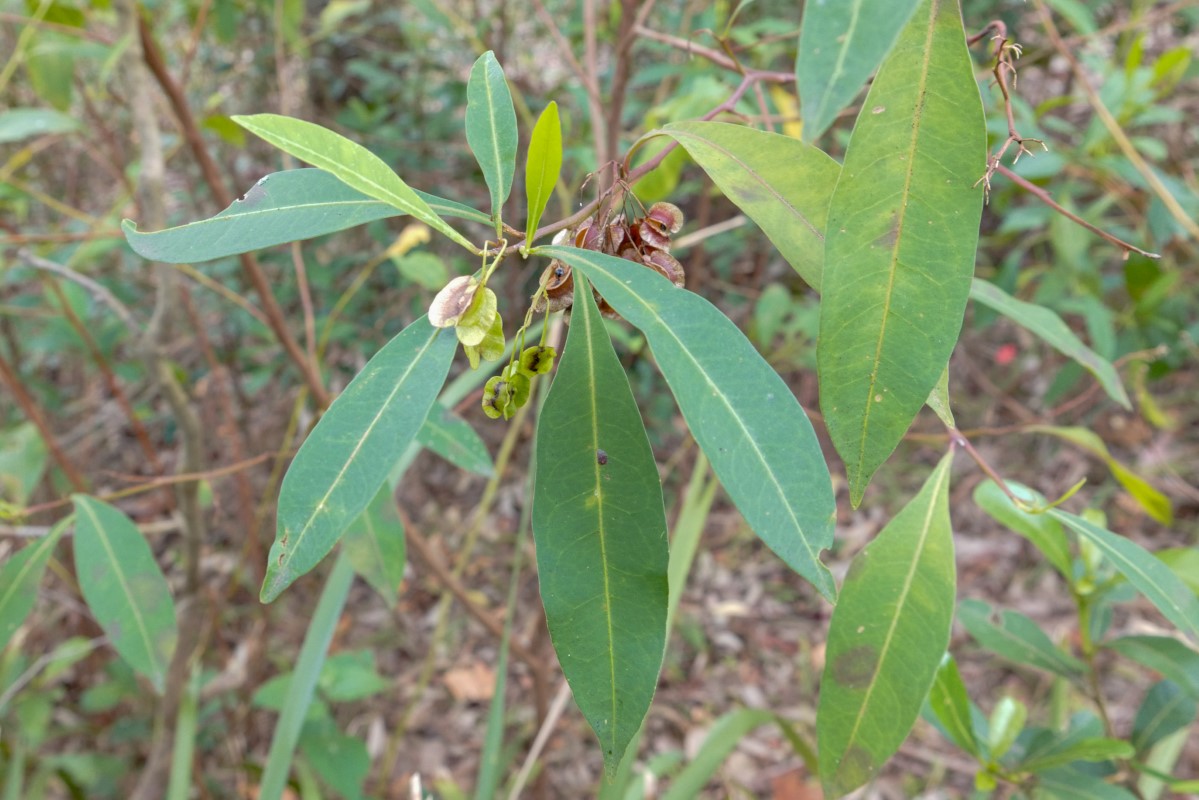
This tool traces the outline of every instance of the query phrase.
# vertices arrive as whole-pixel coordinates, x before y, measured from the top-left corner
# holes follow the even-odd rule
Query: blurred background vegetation
[[[466,75],[480,52],[494,50],[511,83],[524,136],[549,100],[560,104],[566,153],[562,182],[545,220],[563,217],[595,194],[587,176],[658,125],[702,116],[738,86],[738,76],[686,51],[686,43],[720,47],[757,69],[793,70],[799,18],[797,3],[658,2],[629,36],[631,3],[237,0],[125,1],[0,0],[0,559],[67,513],[62,498],[81,490],[114,500],[143,528],[175,587],[183,562],[169,477],[180,470],[180,423],[160,394],[140,343],[92,290],[38,266],[47,260],[94,281],[147,322],[159,278],[122,240],[121,219],[147,219],[137,194],[144,143],[133,122],[131,74],[143,60],[143,39],[162,59],[151,93],[165,151],[165,225],[207,218],[224,206],[215,179],[235,196],[290,163],[231,123],[230,115],[270,111],[318,121],[372,148],[414,187],[483,208],[488,193],[463,136]],[[1023,49],[1013,106],[1019,131],[1048,145],[1013,168],[1083,220],[1162,257],[1130,256],[1052,210],[1025,189],[997,176],[984,217],[977,273],[1015,295],[1055,309],[1100,355],[1119,363],[1137,412],[1114,409],[1082,369],[984,308],[974,306],[950,371],[956,414],[994,464],[1053,497],[1084,477],[1116,530],[1143,538],[1154,548],[1194,548],[1199,530],[1199,238],[1199,142],[1199,2],[1048,2],[1058,30],[1154,181],[1105,125],[1033,5],[1019,0],[964,1],[967,31],[1001,18]],[[338,796],[397,797],[418,772],[445,797],[465,796],[474,782],[498,640],[488,628],[450,608],[446,581],[426,560],[452,565],[477,608],[502,609],[515,528],[521,523],[529,439],[481,416],[475,392],[459,408],[498,457],[493,479],[462,473],[425,451],[401,488],[401,503],[431,553],[414,558],[394,607],[360,584],[352,592],[301,748],[301,774]],[[317,412],[304,377],[283,350],[237,257],[183,268],[160,350],[203,426],[200,499],[208,530],[200,561],[205,622],[195,761],[199,797],[253,797],[288,671],[316,600],[316,578],[305,579],[270,608],[257,601],[280,471]],[[711,512],[642,752],[646,758],[693,749],[712,719],[736,705],[764,705],[810,723],[827,609],[744,532],[737,514],[718,500]],[[35,612],[0,656],[0,769],[26,771],[28,796],[123,797],[141,769],[154,731],[155,699],[102,643],[76,592],[70,563],[55,562]],[[387,338],[421,314],[447,278],[478,267],[439,240],[396,246],[408,221],[395,219],[257,255],[292,337],[319,358],[321,383],[335,394]],[[643,203],[667,198],[684,209],[688,283],[735,319],[813,410],[817,299],[750,223],[733,224],[738,214],[679,149],[635,189]],[[962,592],[1023,609],[1057,636],[1068,636],[1041,563],[969,505],[967,479],[953,497]],[[628,368],[663,469],[669,507],[681,493],[696,455],[636,331],[618,328],[618,349]],[[803,797],[791,746],[776,733],[747,735],[712,785],[713,795]],[[875,790],[905,797],[933,787],[966,794],[970,779],[935,735],[920,729]],[[567,713],[542,756],[540,796],[573,797],[591,793],[600,769],[581,720]],[[835,567],[867,541],[924,474],[884,468],[859,512],[843,507]],[[1161,490],[1172,515],[1153,516],[1115,481],[1105,458],[1027,427],[1086,426],[1100,435],[1114,459]],[[962,669],[981,705],[1004,689],[1036,702],[1049,689],[1042,677],[1005,668],[980,651]],[[516,768],[540,721],[534,669],[515,663],[508,691],[513,738],[503,756]],[[797,100],[789,87],[742,100],[741,120],[795,135]],[[507,320],[521,318],[543,265],[510,260],[496,285]],[[524,576],[515,635],[553,663],[537,609],[535,575]],[[597,121],[568,53],[596,66],[615,133]],[[987,51],[973,48],[994,144],[1007,135],[1001,96],[989,83]],[[920,419],[893,463],[934,463],[924,444],[944,434],[932,417]],[[820,144],[839,158],[854,120],[846,114]],[[1199,775],[1199,745],[1192,743],[1177,773]],[[1113,684],[1143,693],[1147,677],[1113,673]]]

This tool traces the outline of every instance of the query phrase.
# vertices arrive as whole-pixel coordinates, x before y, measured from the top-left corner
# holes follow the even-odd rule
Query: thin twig
[[[41,257],[22,247],[17,252],[18,258],[33,268],[48,272],[84,287],[97,301],[107,306],[113,311],[134,337],[140,337],[143,328],[132,312],[105,287],[94,280],[58,263]]]
[[[995,171],[1008,178],[1035,196],[1047,205],[1067,218],[1127,252],[1134,252],[1151,259],[1160,259],[1160,254],[1149,252],[1135,246],[1088,222],[1054,201],[1047,191],[1019,175],[1007,167],[998,164]]]
[[[1034,0],[1043,21],[1047,33],[1056,50],[1069,64],[1076,80],[1083,90],[1090,104],[1120,150],[1159,198],[1176,221],[1195,239],[1199,239],[1199,224],[1182,207],[1129,139],[1118,122],[1107,108],[1074,54],[1063,40],[1053,21],[1050,11],[1042,0]]]
[[[0,384],[6,384],[28,420],[35,425],[51,456],[63,471],[75,491],[83,492],[87,490],[87,482],[80,471],[61,448],[49,424],[37,403],[26,390],[24,382],[4,357],[0,353]]]

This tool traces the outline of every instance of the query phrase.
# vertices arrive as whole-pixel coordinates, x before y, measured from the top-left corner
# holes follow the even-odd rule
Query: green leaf
[[[288,680],[279,718],[276,723],[258,791],[258,800],[280,800],[286,787],[295,749],[314,699],[315,689],[324,664],[330,643],[343,610],[354,575],[349,559],[343,552],[336,559],[323,588],[315,610],[308,625],[300,652],[295,662],[294,671]]]
[[[265,176],[226,209],[211,218],[155,232],[139,232],[134,221],[124,220],[121,226],[132,249],[144,258],[167,263],[191,263],[205,261],[332,233],[380,219],[404,215],[395,206],[370,197],[348,186],[329,172],[319,169],[306,168],[281,171]],[[487,216],[461,204],[414,190],[416,194],[438,213],[489,223]]]
[[[988,721],[988,735],[987,748],[992,758],[998,759],[1005,755],[1015,742],[1023,729],[1028,714],[1027,707],[1019,701],[1010,697],[1003,697],[995,706]]]
[[[423,199],[410,187],[380,158],[364,147],[315,123],[273,114],[233,116],[235,122],[276,147],[305,162],[331,173],[350,187],[413,216],[469,250],[476,250],[472,244],[437,215]]]
[[[1086,673],[1086,664],[1058,648],[1033,620],[1017,612],[1005,609],[1001,611],[998,626],[991,621],[993,612],[991,606],[981,600],[967,599],[959,603],[958,618],[969,633],[986,649],[1008,661],[1043,669],[1071,680],[1076,680]]]
[[[1105,647],[1154,670],[1175,683],[1194,700],[1199,701],[1199,652],[1170,637],[1138,635],[1121,637],[1104,643]]]
[[[1016,299],[992,283],[976,278],[971,283],[970,298],[996,311],[1027,330],[1093,374],[1108,395],[1126,409],[1131,410],[1130,400],[1115,368],[1111,363],[1085,345],[1055,312],[1045,307]]]
[[[298,577],[311,569],[326,555],[349,525],[368,506],[406,446],[416,437],[446,377],[457,344],[453,336],[434,329],[423,316],[396,336],[375,355],[333,403],[300,448],[286,474],[280,490],[276,539],[271,548],[261,595],[262,602],[270,602]]]
[[[885,462],[936,385],[958,337],[970,287],[983,199],[981,190],[972,187],[985,165],[986,135],[981,103],[956,1],[927,0],[911,20],[875,80],[855,126],[828,215],[818,351],[820,403],[834,445],[845,461],[852,503],[856,508],[873,473]]]
[[[41,581],[50,557],[60,537],[70,522],[69,518],[58,522],[46,536],[42,537],[7,559],[0,568],[0,652],[4,649],[12,635],[24,621],[35,605]]]
[[[365,742],[353,736],[341,732],[331,719],[305,725],[299,744],[306,761],[328,786],[335,790],[338,796],[358,800],[363,798],[362,786],[370,770],[371,760]],[[301,797],[311,796],[301,792]]]
[[[946,652],[937,671],[928,699],[931,710],[949,738],[959,747],[976,757],[980,751],[973,729],[969,696],[954,659],[950,654]]]
[[[146,540],[130,519],[115,507],[87,495],[75,494],[72,498],[76,516],[74,552],[80,589],[90,609],[114,648],[129,666],[148,678],[157,691],[163,692],[167,670],[176,645],[177,627],[173,599],[166,581]]]
[[[683,122],[668,125],[659,132],[677,140],[724,194],[759,226],[787,261],[809,285],[818,290],[821,286],[824,257],[824,235],[830,199],[841,169],[837,162],[820,150],[791,137],[755,130],[744,126],[712,122]]]
[[[812,142],[830,127],[839,113],[851,103],[867,80],[891,50],[897,37],[919,4],[919,0],[845,0],[841,2],[812,2],[804,4],[796,70],[797,86],[801,102],[804,141]]]
[[[1172,506],[1168,498],[1142,478],[1121,464],[1111,455],[1102,439],[1090,430],[1080,427],[1063,427],[1043,425],[1032,425],[1025,429],[1029,432],[1039,432],[1055,436],[1086,450],[1104,461],[1116,479],[1151,517],[1165,526],[1173,522]]]
[[[1136,796],[1122,788],[1108,783],[1100,777],[1076,769],[1063,767],[1039,775],[1033,794],[1034,800],[1136,800]]]
[[[651,270],[628,261],[592,251],[556,246],[538,248],[537,253],[557,258],[586,273],[599,292],[629,322],[642,330],[691,430],[724,487],[754,532],[784,561],[831,601],[836,588],[827,569],[819,560],[819,552],[832,544],[835,506],[828,469],[811,424],[789,388],[727,317],[700,296],[683,290]]]
[[[670,782],[668,790],[661,795],[661,800],[687,800],[702,796],[703,790],[721,765],[732,751],[749,732],[762,725],[776,720],[775,715],[765,709],[743,708],[726,713],[713,723],[699,750],[689,764]]]
[[[1157,683],[1147,692],[1136,714],[1130,741],[1138,753],[1145,753],[1161,740],[1180,730],[1189,727],[1194,720],[1198,709],[1196,701],[1172,681],[1165,680]]]
[[[540,416],[536,440],[536,477],[532,515],[541,593],[551,639],[578,706],[600,740],[608,773],[615,771],[647,713],[655,690],[666,641],[668,547],[665,514],[657,468],[628,380],[608,336],[586,280],[576,272],[573,312],[566,347]]]
[[[1177,547],[1157,551],[1153,554],[1165,564],[1195,593],[1199,596],[1199,548],[1193,547]]]
[[[1053,750],[1018,764],[1021,770],[1037,773],[1079,761],[1098,762],[1132,757],[1136,752],[1131,744],[1123,740],[1103,737],[1095,737],[1073,742],[1068,746]]]
[[[1029,514],[1019,509],[994,481],[987,479],[974,490],[973,499],[978,506],[998,522],[1025,537],[1036,547],[1067,581],[1073,582],[1072,561],[1068,542],[1059,522],[1043,514]],[[1044,507],[1048,504],[1042,497],[1032,490],[1017,483],[1008,481],[1006,486],[1017,496]]]
[[[346,531],[343,546],[356,573],[363,577],[383,598],[393,609],[398,599],[398,591],[403,579],[406,562],[405,532],[393,496],[391,486],[384,482],[368,506],[351,524]]]
[[[838,797],[866,783],[898,748],[913,725],[930,690],[949,640],[955,589],[953,542],[947,503],[952,452],[945,455],[919,492],[852,561],[831,619],[817,715],[817,729],[821,779],[828,797]]]
[[[502,206],[509,196],[514,175],[518,141],[516,117],[511,96],[504,73],[493,52],[489,51],[481,56],[472,67],[467,86],[467,105],[465,123],[467,141],[481,168],[490,192],[497,239],[502,237]]]
[[[562,140],[558,108],[556,102],[551,101],[538,118],[531,135],[527,154],[525,183],[527,204],[526,245],[531,245],[541,218],[550,200],[559,178],[562,160]]]
[[[0,144],[9,143],[37,136],[68,133],[78,130],[80,124],[72,117],[54,109],[38,108],[14,108],[0,113]]]
[[[1063,523],[1099,548],[1118,571],[1160,611],[1172,623],[1194,640],[1199,640],[1199,599],[1172,571],[1149,552],[1130,540],[1111,532],[1075,515],[1056,509],[1045,512]]]
[[[438,403],[431,411],[417,437],[419,443],[455,465],[469,472],[488,477],[494,475],[494,467],[487,447],[472,426],[452,411]]]
[[[45,472],[48,455],[46,444],[36,426],[30,422],[24,422],[7,429],[0,431],[0,510],[8,503],[23,506],[40,483]]]
[[[943,370],[941,376],[925,402],[946,426],[952,428],[956,427],[950,403],[948,382],[949,378],[948,365]]]

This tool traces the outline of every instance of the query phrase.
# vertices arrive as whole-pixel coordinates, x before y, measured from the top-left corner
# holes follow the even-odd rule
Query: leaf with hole
[[[423,222],[473,252],[475,248],[468,240],[450,226],[381,159],[365,147],[319,125],[273,113],[231,117],[242,127],[292,156],[332,174],[350,187],[370,197],[391,205]]]
[[[536,440],[536,471],[532,515],[541,593],[551,639],[579,709],[600,739],[608,773],[615,771],[646,716],[656,687],[666,641],[668,551],[665,516],[658,471],[625,371],[614,351],[587,280],[576,275],[574,308],[565,349],[541,413]],[[608,455],[604,464],[596,456],[601,449]]]

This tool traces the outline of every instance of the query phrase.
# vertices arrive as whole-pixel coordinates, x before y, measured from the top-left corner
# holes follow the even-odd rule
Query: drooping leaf
[[[467,104],[465,124],[467,141],[481,168],[490,192],[492,204],[492,218],[495,222],[497,237],[502,236],[501,217],[502,206],[509,196],[514,175],[518,139],[516,117],[509,88],[504,73],[493,52],[488,50],[473,65],[467,85]]]
[[[282,171],[265,176],[226,209],[211,218],[155,232],[139,232],[134,221],[124,220],[121,226],[132,249],[144,258],[167,263],[192,263],[215,259],[336,232],[379,219],[404,215],[396,206],[370,197],[348,186],[329,172],[320,169],[305,168]],[[487,216],[464,205],[414,190],[437,214],[461,217],[487,223]]]
[[[992,608],[982,600],[968,599],[959,603],[958,618],[966,629],[984,648],[1009,661],[1046,670],[1071,680],[1078,680],[1086,671],[1085,664],[1055,645],[1034,621],[1016,611],[1005,609],[1000,612],[998,625],[992,621]]]
[[[813,142],[830,126],[840,112],[849,105],[894,45],[898,34],[919,4],[919,0],[844,0],[840,2],[809,2],[804,4],[796,71],[803,123],[804,141]]]
[[[1055,436],[1084,449],[1103,460],[1117,480],[1151,517],[1165,526],[1173,522],[1173,508],[1168,498],[1145,480],[1120,463],[1113,457],[1100,437],[1086,428],[1039,425],[1034,425],[1027,428],[1028,432],[1039,432]]]
[[[1133,725],[1130,741],[1139,754],[1146,752],[1158,742],[1177,731],[1188,727],[1194,722],[1198,707],[1195,699],[1170,680],[1163,680],[1150,687],[1138,709]]]
[[[660,131],[679,142],[725,195],[759,226],[787,261],[809,285],[818,290],[821,286],[824,256],[824,236],[830,198],[841,170],[838,163],[822,151],[791,137],[755,130],[744,126],[713,122],[682,122],[668,125]]]
[[[1108,395],[1126,409],[1131,409],[1130,400],[1115,368],[1111,363],[1083,343],[1056,313],[1040,305],[1019,300],[1009,295],[996,285],[976,277],[971,283],[970,298],[991,308],[1037,336],[1062,354],[1072,359],[1095,376]]]
[[[817,717],[821,777],[827,797],[838,797],[866,783],[901,744],[915,721],[933,683],[949,640],[955,590],[953,542],[948,509],[949,470],[953,452],[945,455],[919,492],[852,561],[831,619]]]
[[[177,641],[177,624],[171,592],[146,540],[130,519],[115,507],[89,496],[78,494],[72,496],[76,518],[74,553],[80,589],[90,609],[116,651],[129,666],[146,677],[159,692],[163,691],[167,670]]]
[[[789,388],[727,317],[700,296],[681,289],[651,270],[628,261],[592,251],[554,246],[536,250],[583,271],[604,297],[626,320],[643,331],[690,429],[725,488],[752,529],[780,558],[831,601],[836,588],[826,567],[819,560],[820,551],[832,544],[835,505],[827,467],[811,424]]]
[[[668,551],[665,514],[657,468],[627,376],[615,353],[586,280],[576,274],[574,303],[567,343],[538,423],[532,520],[542,598],[551,639],[578,706],[600,740],[608,772],[615,771],[645,717],[655,690],[666,641]]]
[[[955,661],[950,654],[946,652],[937,671],[928,699],[930,708],[948,736],[955,744],[972,755],[978,755],[980,751],[972,723],[971,705],[967,691]]]
[[[973,499],[978,506],[997,521],[1031,541],[1067,581],[1073,580],[1072,561],[1068,542],[1060,524],[1054,519],[1043,514],[1029,514],[1019,509],[994,481],[987,479],[974,490]],[[1008,481],[1007,486],[1016,496],[1043,507],[1047,505],[1043,497],[1027,487]]]
[[[366,508],[409,442],[415,438],[444,382],[457,344],[454,336],[431,326],[424,317],[405,328],[376,354],[333,403],[300,448],[286,474],[280,490],[276,539],[272,545],[261,595],[262,602],[271,602],[293,581],[316,565],[329,551],[353,520]]]
[[[1121,637],[1105,642],[1104,646],[1157,672],[1172,681],[1194,700],[1199,701],[1199,652],[1172,638],[1161,636],[1136,635]]]
[[[276,147],[305,162],[331,173],[350,187],[413,216],[469,250],[475,249],[471,243],[449,225],[379,157],[364,147],[324,127],[306,121],[273,114],[233,116],[235,122]]]
[[[888,458],[942,375],[960,330],[972,276],[983,197],[974,185],[985,163],[985,127],[979,95],[956,1],[926,0],[911,20],[875,80],[855,126],[828,214],[818,352],[821,409],[834,444],[846,463],[852,504],[857,507],[873,473]]]
[[[346,553],[340,553],[335,560],[310,621],[293,672],[287,681],[279,718],[276,723],[258,791],[258,800],[281,800],[286,789],[295,751],[311,707],[324,705],[314,694],[337,625],[355,575]]]
[[[494,473],[494,468],[488,449],[473,427],[454,412],[438,403],[431,411],[418,435],[418,442],[462,469],[487,477]]]
[[[41,108],[13,108],[0,113],[0,144],[14,142],[37,136],[75,132],[80,126],[76,119],[55,109]]]
[[[1020,764],[1020,768],[1034,773],[1044,771],[1079,761],[1095,762],[1131,758],[1136,752],[1130,743],[1121,739],[1101,737],[1087,739],[1025,761]]]
[[[1090,541],[1101,550],[1116,569],[1172,623],[1194,640],[1199,641],[1199,598],[1166,566],[1143,548],[1130,540],[1098,526],[1080,517],[1058,509],[1050,509],[1047,513]]]
[[[526,243],[531,244],[541,218],[550,200],[560,174],[562,159],[562,142],[558,108],[556,102],[551,101],[538,118],[531,135],[527,154],[525,183],[527,204]]]
[[[397,603],[399,586],[402,582],[406,563],[406,548],[404,527],[398,513],[390,485],[384,483],[365,510],[352,522],[346,531],[343,546],[356,573],[363,577],[392,608]]]
[[[12,635],[28,616],[36,602],[41,581],[49,559],[63,532],[68,526],[70,520],[66,519],[55,525],[47,535],[26,546],[6,560],[0,568],[0,652],[4,649]]]

